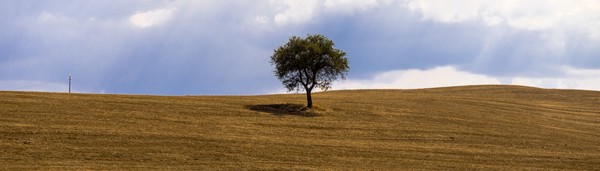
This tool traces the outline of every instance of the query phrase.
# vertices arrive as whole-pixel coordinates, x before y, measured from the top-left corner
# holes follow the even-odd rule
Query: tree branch
[[[301,71],[297,71],[299,72],[299,77],[301,78],[298,79],[301,84],[306,88],[308,83],[304,81],[303,74]]]

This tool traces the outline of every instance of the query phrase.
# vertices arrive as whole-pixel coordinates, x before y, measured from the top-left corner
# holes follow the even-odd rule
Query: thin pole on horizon
[[[68,93],[71,93],[71,82],[72,78],[71,74],[69,74],[68,79],[69,82]]]

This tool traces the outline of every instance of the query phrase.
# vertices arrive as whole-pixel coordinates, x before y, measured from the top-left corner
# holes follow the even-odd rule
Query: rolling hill
[[[600,170],[600,92],[594,91],[543,89],[529,87],[496,85],[498,86],[470,86],[407,90],[367,90],[333,91],[314,94],[316,109],[303,112],[293,111],[306,102],[304,94],[247,96],[164,96],[79,94],[20,92],[0,92],[0,170],[41,169],[71,170],[94,169],[158,169],[162,170],[201,169],[305,169],[366,170],[431,169],[573,169]]]

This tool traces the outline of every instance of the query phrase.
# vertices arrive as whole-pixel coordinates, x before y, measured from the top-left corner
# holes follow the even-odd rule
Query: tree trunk
[[[313,108],[313,106],[311,94],[311,90],[307,89],[306,91],[307,99],[307,107],[309,108]]]

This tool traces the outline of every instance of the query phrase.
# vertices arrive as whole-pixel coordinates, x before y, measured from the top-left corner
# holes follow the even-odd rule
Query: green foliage
[[[275,66],[275,74],[282,82],[289,92],[294,90],[299,91],[302,87],[310,97],[310,92],[316,87],[325,90],[331,88],[331,82],[340,77],[344,80],[349,69],[348,60],[345,56],[346,53],[334,47],[334,42],[323,35],[316,34],[314,35],[309,35],[305,38],[301,38],[296,36],[292,36],[287,43],[276,49],[271,58],[271,64]],[[312,107],[311,103],[309,98],[309,107]]]

